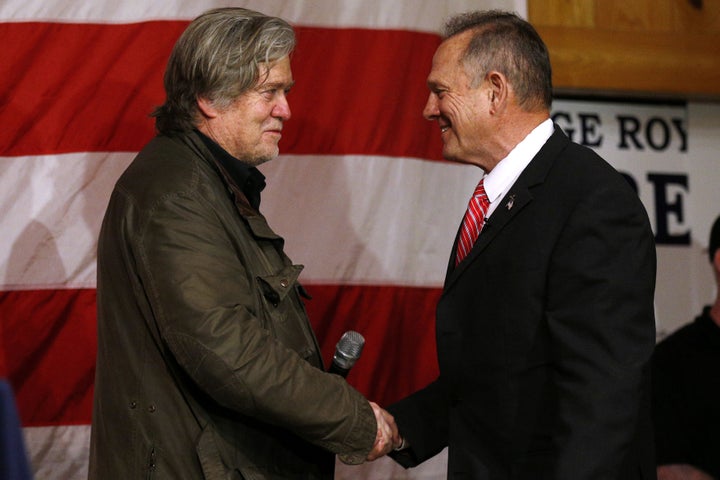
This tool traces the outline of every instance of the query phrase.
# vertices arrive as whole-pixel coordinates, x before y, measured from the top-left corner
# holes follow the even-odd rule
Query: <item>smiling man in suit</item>
[[[446,159],[478,166],[484,173],[462,223],[449,263],[442,295],[437,306],[436,329],[440,376],[432,384],[390,407],[403,437],[403,445],[392,457],[407,468],[418,464],[448,447],[448,479],[497,480],[622,480],[655,478],[649,400],[649,361],[656,341],[653,302],[656,264],[653,236],[646,212],[637,196],[620,174],[591,150],[571,142],[550,118],[552,91],[548,50],[532,26],[514,14],[493,11],[463,14],[449,20],[427,81],[430,93],[423,116],[439,123]]]

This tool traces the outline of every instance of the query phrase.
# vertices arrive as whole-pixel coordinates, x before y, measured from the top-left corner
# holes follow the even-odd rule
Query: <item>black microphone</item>
[[[365,343],[365,339],[360,333],[353,331],[346,331],[337,344],[334,356],[328,372],[336,374],[346,378],[349,371],[359,358]]]

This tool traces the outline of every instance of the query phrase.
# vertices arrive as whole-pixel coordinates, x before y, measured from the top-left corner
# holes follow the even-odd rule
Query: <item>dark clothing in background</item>
[[[720,480],[720,329],[710,316],[710,307],[705,307],[702,313],[693,322],[682,327],[659,343],[654,354],[653,367],[654,415],[657,465],[688,464],[696,467]]]

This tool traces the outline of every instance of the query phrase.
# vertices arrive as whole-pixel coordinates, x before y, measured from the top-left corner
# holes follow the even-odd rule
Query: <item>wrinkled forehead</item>
[[[438,47],[435,54],[434,59],[439,57],[445,59],[450,59],[458,61],[461,58],[467,47],[471,38],[471,32],[467,31],[448,38],[442,41]]]
[[[289,56],[285,56],[277,60],[270,62],[259,63],[258,70],[259,75],[256,84],[256,88],[271,86],[284,86],[288,88],[294,84],[291,68]]]
[[[466,31],[443,40],[437,49],[433,58],[433,68],[448,67],[455,68],[460,64],[472,37],[472,31]]]

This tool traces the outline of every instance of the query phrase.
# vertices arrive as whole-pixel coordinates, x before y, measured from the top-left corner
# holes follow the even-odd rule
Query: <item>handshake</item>
[[[400,449],[405,447],[405,443],[400,435],[393,416],[374,402],[369,402],[374,412],[377,424],[377,435],[372,449],[368,454],[366,458],[361,458],[356,455],[338,455],[338,458],[344,463],[352,465],[362,463],[365,461],[373,461],[387,454],[394,449]]]

